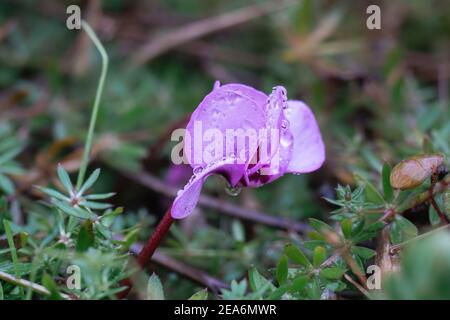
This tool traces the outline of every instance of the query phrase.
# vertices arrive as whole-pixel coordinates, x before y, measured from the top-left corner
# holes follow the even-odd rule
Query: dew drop
[[[229,184],[228,183],[225,187],[225,191],[226,191],[228,195],[233,196],[238,196],[240,193],[242,189],[240,186],[238,186],[234,187]]]
[[[198,166],[194,168],[193,171],[194,175],[198,175],[199,174],[203,171],[203,167],[202,166]]]
[[[287,119],[283,119],[281,122],[281,126],[284,130],[285,129],[289,128],[290,124],[288,120]]]
[[[293,141],[293,139],[289,136],[282,135],[280,139],[280,144],[284,147],[288,147],[292,145]]]

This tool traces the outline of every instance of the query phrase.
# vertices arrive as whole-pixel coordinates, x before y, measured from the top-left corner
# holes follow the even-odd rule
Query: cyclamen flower
[[[212,174],[222,175],[228,182],[231,187],[259,187],[275,180],[287,173],[301,174],[314,171],[321,167],[325,159],[325,150],[319,128],[312,112],[307,105],[300,101],[288,100],[285,88],[281,86],[275,86],[269,96],[251,87],[240,84],[229,84],[221,86],[217,81],[213,91],[207,95],[193,113],[187,126],[184,144],[184,153],[193,170],[193,176],[184,188],[178,192],[171,209],[172,218],[179,219],[187,217],[193,210],[197,203],[205,180]],[[210,142],[206,144],[196,128],[197,123],[202,125],[202,133],[212,129],[224,136],[231,130],[242,134],[246,129],[250,132],[265,133],[246,137],[247,144],[237,143],[238,138],[232,141],[231,147],[229,142],[213,144],[213,149],[224,152],[212,155]],[[205,161],[204,153],[209,151],[211,156]]]

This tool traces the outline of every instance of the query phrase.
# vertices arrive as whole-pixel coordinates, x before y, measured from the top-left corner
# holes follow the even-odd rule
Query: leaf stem
[[[81,24],[82,28],[88,35],[98,50],[101,56],[102,60],[102,66],[100,78],[98,84],[95,98],[90,120],[90,122],[87,136],[82,160],[79,171],[76,185],[77,189],[81,188],[86,172],[89,159],[90,152],[92,148],[94,131],[98,113],[101,98],[107,73],[109,60],[106,52],[103,46],[97,37],[95,33],[86,21],[82,20]]]
[[[14,243],[13,235],[11,229],[10,222],[6,220],[3,222],[8,244],[10,248],[12,261],[13,262],[14,270],[15,274],[17,278],[20,278],[19,259],[18,260],[17,250]],[[20,296],[21,294],[22,299],[25,299],[25,294],[24,290],[21,286],[19,289]]]

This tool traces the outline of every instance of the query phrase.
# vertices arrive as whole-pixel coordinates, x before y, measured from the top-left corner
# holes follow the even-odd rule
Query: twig
[[[432,185],[429,190],[429,196],[431,205],[437,213],[442,223],[447,224],[445,225],[449,224],[448,220],[446,216],[441,210],[436,202],[434,198],[433,191],[433,185]]]
[[[269,226],[282,229],[295,231],[301,233],[305,233],[310,230],[310,227],[306,224],[286,218],[274,216],[254,210],[244,208],[209,196],[201,195],[198,202],[199,205],[212,209],[217,210],[236,218],[255,222]],[[151,174],[142,172],[135,173],[129,171],[121,170],[121,173],[128,178],[159,193],[163,194],[171,198],[176,197],[178,189],[170,186]]]
[[[446,225],[439,227],[428,232],[422,234],[418,236],[398,244],[390,246],[390,253],[393,254],[406,245],[412,242],[414,242],[418,240],[420,240],[434,234],[450,227],[450,224],[446,224]]]
[[[24,279],[21,279],[9,274],[2,271],[0,271],[0,279],[1,279],[10,283],[24,287],[29,288],[39,293],[50,297],[51,293],[48,289],[43,286],[29,281]],[[65,299],[71,299],[69,295],[61,293],[59,294]]]
[[[148,41],[132,58],[136,65],[140,65],[176,47],[198,38],[233,26],[238,25],[270,13],[281,10],[297,3],[296,1],[282,2],[283,3],[266,1],[265,3],[253,5],[247,7],[194,22],[162,35],[156,37]]]
[[[369,292],[358,283],[346,273],[345,272],[344,276],[347,281],[348,281],[363,294],[367,297],[370,297]]]

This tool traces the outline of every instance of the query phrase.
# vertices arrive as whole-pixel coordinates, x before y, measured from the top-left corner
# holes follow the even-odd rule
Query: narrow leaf
[[[100,173],[101,170],[99,168],[95,170],[94,171],[89,177],[79,190],[78,189],[78,194],[81,196],[85,191],[92,187],[99,177]]]
[[[279,260],[277,265],[276,272],[276,277],[279,284],[282,285],[286,282],[288,273],[288,260],[286,256],[284,255],[282,255]]]
[[[326,251],[324,247],[318,246],[317,246],[314,251],[313,256],[313,263],[314,267],[318,267],[325,261],[326,257]]]
[[[73,192],[73,186],[69,176],[67,172],[63,167],[61,164],[59,164],[57,169],[57,173],[60,181],[61,182],[68,193],[68,194],[72,194]]]
[[[75,217],[83,219],[92,219],[96,218],[96,215],[86,210],[79,208],[72,207],[68,205],[67,204],[57,200],[52,201],[59,209],[63,211],[63,212]]]
[[[158,276],[154,273],[153,273],[149,279],[148,281],[147,290],[147,300],[163,300],[165,299],[162,284]]]
[[[389,204],[392,201],[393,197],[393,189],[390,182],[391,168],[389,164],[388,163],[384,163],[382,170],[382,177],[383,191],[385,199]]]
[[[298,247],[291,243],[287,243],[284,248],[284,252],[289,259],[296,264],[301,265],[305,267],[308,267],[312,265],[308,259]]]
[[[193,294],[188,300],[207,300],[208,296],[208,289],[206,288],[204,289],[199,291]]]

